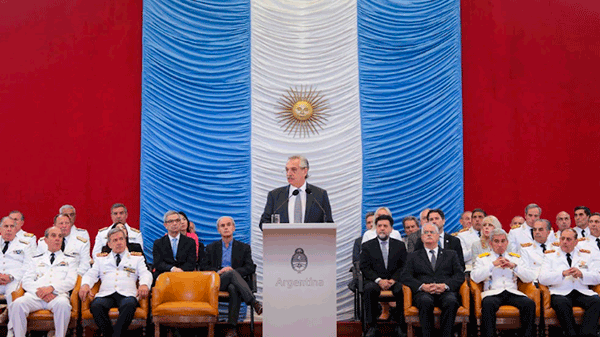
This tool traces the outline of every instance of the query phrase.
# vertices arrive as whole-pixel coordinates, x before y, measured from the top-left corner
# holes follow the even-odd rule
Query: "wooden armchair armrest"
[[[462,305],[468,312],[470,309],[470,295],[469,297],[470,290],[467,281],[464,281],[459,290],[459,295],[460,293],[462,304]]]
[[[473,296],[474,309],[476,316],[480,317],[482,308],[481,307],[482,295],[481,297],[482,289],[482,285],[474,282],[473,280],[469,279],[469,286],[471,293],[472,298]]]
[[[592,290],[599,294],[600,294],[600,285],[596,285],[592,287]]]
[[[545,311],[546,311],[551,308],[551,295],[548,287],[544,285],[540,284],[539,285],[539,289],[541,293],[542,303],[542,305]]]
[[[534,301],[536,308],[536,316],[538,316],[539,318],[540,312],[540,291],[532,282],[526,283],[524,283],[519,281],[518,283],[518,287],[519,291],[523,292],[528,297]]]
[[[12,299],[13,301],[17,299],[18,298],[23,296],[25,292],[22,286],[20,284],[19,286],[16,290],[11,293]]]
[[[402,286],[403,290],[404,306],[404,310],[405,310],[412,306],[412,291],[409,286],[404,285]]]
[[[81,301],[81,311],[89,311],[91,302],[95,297],[99,290],[101,280],[97,282],[97,283],[92,286],[90,290],[90,295],[92,296],[89,296],[84,300]]]
[[[151,292],[152,300],[152,307],[153,309],[157,307],[158,305],[162,304],[164,299],[163,296],[167,287],[167,283],[166,279],[167,277],[166,273],[162,273],[157,279],[155,284]]]

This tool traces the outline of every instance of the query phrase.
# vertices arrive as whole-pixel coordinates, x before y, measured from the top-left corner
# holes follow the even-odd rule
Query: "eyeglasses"
[[[438,233],[434,231],[423,231],[423,234],[427,235],[428,234],[433,234],[431,235],[436,234]]]
[[[167,220],[166,223],[168,224],[179,223],[182,221],[179,219],[173,219],[171,220]]]

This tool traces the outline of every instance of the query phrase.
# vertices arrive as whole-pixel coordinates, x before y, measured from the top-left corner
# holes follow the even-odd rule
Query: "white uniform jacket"
[[[82,236],[79,236],[80,232],[74,230],[73,226],[69,235],[65,237],[66,245],[65,243],[64,253],[74,257],[78,266],[77,271],[78,275],[84,275],[90,268],[91,259],[90,256],[90,244],[89,240]],[[38,240],[37,254],[41,254],[47,251],[48,249],[47,245],[43,237]]]
[[[456,236],[461,240],[461,244],[463,252],[464,260],[467,265],[472,263],[475,257],[472,253],[472,246],[474,242],[480,240],[480,237],[477,231],[472,227],[467,229],[461,229]]]
[[[504,253],[505,258],[516,265],[514,269],[496,267],[492,264],[499,256],[493,251],[479,255],[475,261],[475,264],[470,276],[473,281],[477,283],[484,281],[483,287],[482,298],[493,295],[497,295],[505,291],[518,295],[527,296],[518,290],[517,283],[517,278],[526,283],[531,282],[535,279],[535,272],[529,268],[527,262],[522,259],[517,253]]]
[[[37,255],[36,252],[36,248],[37,248],[36,244],[36,240],[37,240],[35,235],[31,233],[29,233],[21,229],[22,230],[18,231],[16,235],[17,239],[28,242],[31,245],[29,245],[31,252],[31,256]]]
[[[570,268],[567,261],[566,254],[560,248],[546,251],[545,257],[542,267],[542,271],[539,276],[539,282],[544,285],[548,286],[552,295],[568,295],[572,290],[576,290],[585,295],[598,295],[588,287],[600,284],[600,274],[598,270],[597,257],[594,257],[589,250],[583,249],[576,246],[571,255],[572,262],[571,266],[579,269],[583,273],[583,278],[575,278],[571,276],[563,277],[562,272]]]
[[[59,249],[55,254],[54,264],[50,264],[51,253],[48,251],[42,254],[34,256],[29,262],[27,266],[27,270],[22,280],[22,286],[25,291],[30,293],[35,296],[37,289],[41,287],[54,286],[54,295],[64,295],[68,296],[68,292],[74,288],[77,280],[77,267],[76,258],[65,254]]]
[[[139,285],[146,285],[150,288],[153,280],[152,275],[146,266],[144,257],[141,253],[125,251],[121,255],[121,261],[118,268],[116,264],[116,256],[114,252],[106,253],[98,253],[95,257],[93,266],[87,271],[82,280],[82,285],[86,284],[92,287],[98,280],[102,281],[99,292],[95,295],[102,297],[108,296],[116,292],[124,296],[129,296],[136,297],[137,293],[136,281],[139,279]]]
[[[107,236],[109,231],[114,225],[100,229],[96,236],[94,246],[92,252],[92,258],[95,258],[98,253],[101,253],[103,247],[107,244],[108,238]],[[136,243],[140,244],[143,251],[143,239],[140,230],[131,227],[127,224],[125,224],[127,231],[128,235],[128,239],[130,243]]]
[[[539,277],[545,256],[545,254],[540,244],[536,241],[532,242],[520,244],[520,254],[524,261],[528,263],[529,268],[535,272],[535,281],[537,281]],[[555,249],[555,246],[551,244],[546,244],[546,251]]]
[[[28,261],[30,260],[33,254],[29,242],[15,237],[9,244],[6,253],[2,254],[1,251],[4,246],[4,240],[0,238],[0,273],[12,275],[17,283],[21,280],[26,270]]]

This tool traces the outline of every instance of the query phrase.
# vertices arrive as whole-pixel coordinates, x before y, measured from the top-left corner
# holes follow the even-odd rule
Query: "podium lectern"
[[[270,337],[291,336],[305,336],[336,337],[336,225],[332,223],[315,223],[295,224],[283,223],[281,224],[263,224],[263,336]]]

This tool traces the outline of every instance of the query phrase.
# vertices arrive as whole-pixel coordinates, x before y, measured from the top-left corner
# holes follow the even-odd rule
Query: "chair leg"
[[[253,337],[255,336],[254,315],[254,310],[252,306],[248,306],[250,310],[250,326],[251,336]]]
[[[412,325],[412,323],[408,323],[407,326],[407,337],[414,337],[413,323]]]
[[[214,335],[215,323],[209,323],[208,330],[208,337],[214,337]]]
[[[549,325],[545,325],[545,336],[548,337],[549,337]]]
[[[154,326],[154,333],[155,337],[160,337],[160,325],[157,321]]]
[[[464,322],[460,325],[462,326],[461,329],[461,337],[467,337],[467,324],[468,323]]]

